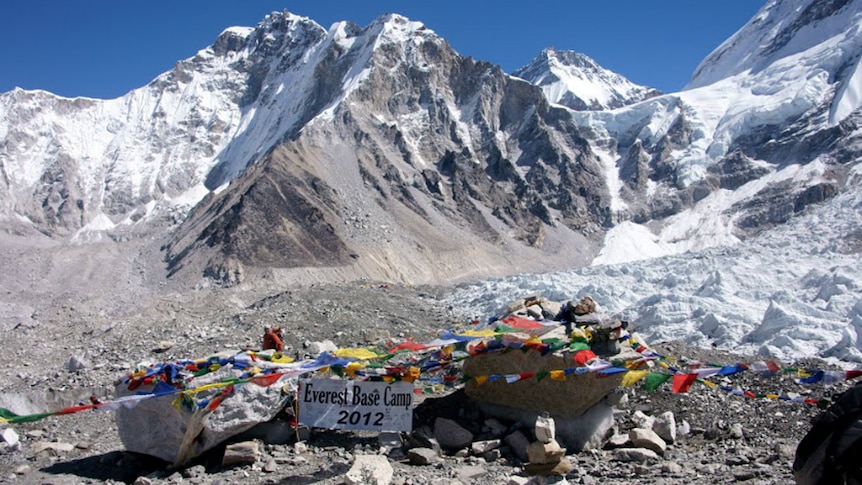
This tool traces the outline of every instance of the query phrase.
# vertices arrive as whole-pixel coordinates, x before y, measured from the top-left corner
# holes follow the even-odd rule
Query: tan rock
[[[562,459],[561,461],[555,463],[539,464],[535,464],[531,463],[524,466],[524,471],[531,475],[564,475],[571,471],[574,467],[570,460],[566,459]]]
[[[551,440],[549,443],[543,443],[539,441],[531,443],[527,448],[527,453],[530,464],[537,464],[558,463],[565,455],[566,449],[560,447],[556,440]]]
[[[541,379],[534,378],[523,379],[513,383],[503,381],[487,382],[478,386],[475,379],[466,383],[465,392],[473,399],[538,413],[547,412],[556,418],[578,417],[622,383],[622,374],[606,375],[598,377],[593,373],[567,375],[565,381],[554,380],[548,377]],[[525,352],[486,353],[474,356],[465,362],[463,370],[464,375],[479,376],[530,373],[538,374],[543,371],[559,370],[573,367],[572,352],[562,352],[544,355],[532,349]]]
[[[222,462],[222,466],[228,466],[252,464],[258,460],[260,453],[258,442],[254,441],[247,441],[238,443],[231,444],[226,447]]]
[[[650,429],[640,428],[634,428],[629,433],[629,438],[634,446],[640,448],[645,448],[653,451],[659,454],[664,454],[667,444],[660,436]]]

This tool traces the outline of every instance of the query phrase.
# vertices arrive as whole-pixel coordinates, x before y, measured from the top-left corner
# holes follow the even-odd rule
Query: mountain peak
[[[383,25],[399,30],[417,30],[425,28],[424,24],[419,21],[414,21],[398,13],[388,13],[378,16],[372,23],[372,25]]]
[[[786,118],[799,116],[815,106],[827,107],[828,125],[835,127],[856,111],[862,104],[862,69],[858,54],[862,39],[862,0],[792,0],[780,1],[772,0],[765,5],[749,22],[716,49],[699,64],[684,91],[691,91],[712,86],[735,94],[737,105],[741,95],[751,98],[768,96],[772,98],[767,111]],[[825,98],[832,98],[828,105],[821,103]],[[775,100],[780,98],[789,100],[783,103]],[[772,124],[772,119],[766,119],[765,124]]]
[[[307,17],[296,15],[286,10],[281,12],[276,11],[266,15],[262,21],[260,21],[254,31],[258,38],[257,42],[267,44],[272,42],[272,40],[281,38],[296,39],[301,39],[306,37],[317,38],[325,34],[326,30],[316,22]]]
[[[266,15],[262,21],[258,23],[258,28],[262,28],[267,30],[280,29],[298,23],[311,23],[317,25],[317,23],[307,17],[295,14],[287,10],[281,11],[274,11]]]
[[[395,42],[405,42],[418,33],[434,33],[422,23],[418,21],[413,21],[399,14],[390,13],[382,15],[375,19],[368,28],[368,31],[376,34],[379,40],[383,40]]]
[[[599,72],[605,70],[600,66],[591,58],[579,52],[564,50],[558,50],[552,46],[543,49],[538,58],[543,58],[549,63],[558,63],[565,66],[578,67],[587,71],[592,71]]]
[[[660,94],[657,90],[635,84],[618,74],[603,68],[590,57],[574,51],[558,50],[553,47],[547,47],[528,64],[515,72],[514,75],[542,87],[550,102],[563,105],[576,110],[596,110],[613,109],[632,104]]]

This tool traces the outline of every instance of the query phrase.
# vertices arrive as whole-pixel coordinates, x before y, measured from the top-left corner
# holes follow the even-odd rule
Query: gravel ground
[[[203,357],[222,349],[256,348],[264,323],[284,326],[288,351],[303,354],[304,343],[330,339],[340,346],[357,346],[410,336],[422,342],[441,329],[466,320],[436,299],[446,290],[367,282],[299,288],[264,296],[224,290],[207,290],[161,299],[155,304],[122,316],[75,318],[74,310],[68,310],[69,323],[57,329],[52,343],[44,341],[45,325],[19,326],[4,334],[3,366],[12,370],[0,376],[0,404],[28,402],[44,409],[54,409],[86,401],[91,394],[110,399],[114,381],[137,362]],[[184,483],[344,483],[344,475],[357,454],[382,453],[376,433],[316,430],[299,446],[294,433],[282,431],[275,439],[262,437],[263,457],[253,465],[226,468],[220,465],[224,447],[216,448],[180,470],[170,470],[160,461],[124,451],[111,412],[86,412],[11,426],[21,438],[20,450],[5,449],[0,456],[0,483]],[[661,459],[644,462],[617,462],[612,450],[591,450],[569,455],[574,467],[563,479],[570,483],[603,484],[793,483],[790,468],[793,453],[817,407],[793,402],[748,399],[698,384],[687,394],[672,394],[668,384],[651,394],[636,386],[625,390],[627,397],[618,407],[615,427],[622,433],[635,426],[632,417],[637,410],[652,416],[671,410],[678,423],[687,422],[691,431],[669,447]],[[389,460],[394,469],[394,483],[508,483],[512,476],[524,476],[523,464],[505,447],[495,460],[471,456],[448,456],[436,465],[416,466],[396,456]],[[770,377],[744,372],[725,379],[727,385],[757,392],[795,393],[825,399],[847,387],[847,382],[829,387],[798,385],[788,373]],[[457,393],[424,397],[414,420],[426,422],[442,412],[457,418],[465,427],[476,426],[483,418]],[[654,345],[664,355],[725,364],[758,359],[692,348],[676,342]],[[827,369],[825,363],[812,361],[797,365]],[[68,371],[70,359],[81,361],[81,370]],[[441,405],[429,405],[440,399],[450,399]]]

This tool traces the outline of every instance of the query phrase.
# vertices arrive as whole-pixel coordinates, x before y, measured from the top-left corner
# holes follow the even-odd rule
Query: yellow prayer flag
[[[194,394],[208,390],[220,388],[235,384],[235,381],[225,381],[221,382],[217,382],[204,385],[198,387],[193,389],[184,390],[181,394]]]
[[[356,372],[367,366],[359,362],[349,362],[345,369],[346,374],[351,377],[357,377]]]
[[[622,384],[625,387],[630,387],[644,378],[648,375],[650,371],[644,370],[633,370],[625,373],[623,377]]]
[[[378,354],[366,348],[351,349],[345,348],[337,349],[333,354],[338,357],[347,358],[353,358],[363,360],[379,358]]]
[[[487,376],[476,376],[475,379],[478,387],[479,386],[480,386],[486,382],[487,382],[489,377]]]
[[[459,335],[467,336],[472,337],[493,337],[498,334],[491,329],[485,329],[483,330],[471,330],[465,331]]]
[[[554,370],[549,372],[549,376],[553,379],[559,381],[564,381],[566,380],[565,371],[563,370]]]

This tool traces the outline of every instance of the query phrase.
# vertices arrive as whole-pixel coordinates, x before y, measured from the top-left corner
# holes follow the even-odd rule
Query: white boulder
[[[178,465],[216,446],[229,438],[245,431],[257,424],[271,420],[285,405],[290,395],[282,392],[281,382],[266,387],[250,383],[235,386],[233,392],[223,398],[216,408],[210,412],[205,409],[192,410],[190,406],[179,405],[175,407],[174,402],[181,394],[172,394],[144,400],[132,408],[120,407],[115,414],[119,434],[125,448],[129,451],[146,454]],[[240,375],[240,371],[226,366],[218,370],[194,380],[197,387]],[[121,380],[115,390],[115,396],[119,398],[141,392],[152,392],[155,388],[152,384],[131,391]],[[205,399],[217,398],[226,388],[217,387],[213,389],[192,395],[198,403]]]

